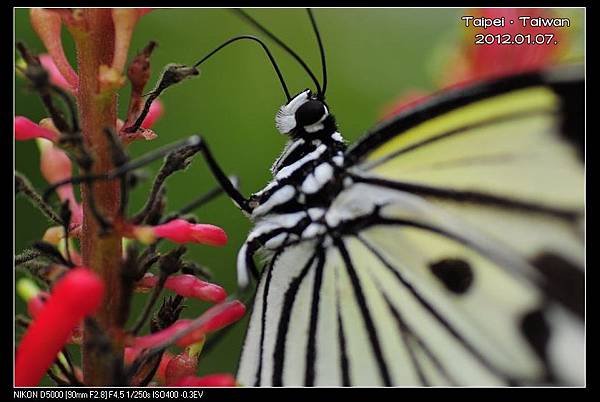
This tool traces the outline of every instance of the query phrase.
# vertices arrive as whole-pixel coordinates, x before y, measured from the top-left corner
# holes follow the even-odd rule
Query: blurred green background
[[[452,50],[461,33],[460,9],[316,9],[315,14],[326,49],[329,76],[328,103],[338,122],[341,133],[351,142],[374,124],[386,105],[410,89],[434,89],[435,77],[443,67],[441,54]],[[226,172],[239,175],[243,194],[249,194],[260,189],[270,179],[269,168],[287,140],[274,128],[274,115],[284,99],[278,80],[261,49],[254,43],[238,42],[203,64],[201,76],[168,90],[161,98],[165,106],[165,116],[153,127],[160,137],[150,142],[134,142],[129,149],[133,156],[196,133],[203,133]],[[152,56],[152,83],[156,79],[164,65],[171,62],[191,64],[231,36],[257,32],[229,10],[217,9],[161,9],[152,12],[141,19],[135,31],[130,52],[131,56],[151,39],[160,44]],[[197,211],[200,221],[219,225],[228,232],[230,240],[226,247],[190,246],[187,257],[210,268],[216,280],[232,293],[235,289],[235,262],[237,251],[250,228],[250,222],[226,198],[222,197]],[[250,13],[297,51],[320,77],[318,48],[305,11],[301,9],[248,9]],[[215,183],[202,160],[198,157],[187,171],[175,174],[168,182],[168,210],[175,210],[213,187]],[[219,345],[201,358],[200,373],[235,371],[247,322],[247,318],[227,334]],[[15,251],[20,251],[42,236],[48,225],[45,218],[20,197],[15,206]],[[41,189],[47,186],[38,170],[38,152],[34,142],[18,142],[15,147],[15,169],[27,175],[36,187]],[[304,72],[290,57],[275,46],[271,46],[293,94],[312,86]],[[37,97],[26,89],[23,80],[16,78],[15,113],[37,121],[46,116]],[[23,41],[37,53],[45,50],[29,25],[28,10],[18,9],[15,13],[16,40]],[[131,195],[130,212],[136,212],[144,201],[151,183],[149,178]],[[195,317],[208,306],[188,301],[183,317]],[[121,89],[120,116],[124,116],[130,88]],[[70,38],[65,34],[66,53],[74,62],[74,51]],[[146,169],[150,179],[161,163],[156,162]],[[17,299],[16,313],[24,311],[23,303]],[[138,295],[135,308],[140,308],[145,297]]]

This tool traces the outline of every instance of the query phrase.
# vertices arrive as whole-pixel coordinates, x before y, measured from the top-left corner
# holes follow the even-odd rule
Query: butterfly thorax
[[[298,95],[289,103],[281,108],[276,118],[276,125],[278,129],[291,137],[280,157],[276,160],[271,169],[274,178],[266,187],[250,196],[250,205],[253,210],[251,216],[256,225],[249,237],[264,236],[266,248],[271,248],[299,240],[318,236],[328,231],[323,218],[330,204],[343,189],[344,183],[343,177],[344,153],[346,146],[333,117],[322,102],[315,100],[312,105],[310,91],[305,91]]]

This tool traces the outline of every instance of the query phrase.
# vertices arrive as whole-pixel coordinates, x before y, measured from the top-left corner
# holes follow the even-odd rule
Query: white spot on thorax
[[[280,233],[272,238],[266,242],[265,241],[264,247],[272,250],[277,248],[282,245],[287,237],[287,233]]]
[[[307,212],[309,216],[312,221],[316,221],[323,217],[323,216],[325,213],[325,209],[321,208],[309,208]]]
[[[331,136],[331,138],[335,141],[339,142],[343,142],[344,141],[343,138],[340,133],[336,131]]]
[[[306,211],[301,211],[297,212],[284,214],[272,214],[261,217],[247,238],[250,240],[274,230],[281,228],[293,228],[299,221],[307,216]]]
[[[308,175],[307,176],[302,184],[301,191],[307,194],[311,194],[315,193],[321,189],[333,176],[333,169],[331,165],[327,163],[323,163],[315,168],[314,172]]]
[[[286,178],[299,168],[305,164],[320,157],[327,149],[326,145],[322,144],[313,151],[306,155],[302,158],[292,164],[282,168],[277,174],[275,178],[279,180]]]
[[[252,216],[255,217],[266,213],[274,207],[282,204],[290,200],[294,197],[295,193],[295,188],[291,185],[286,185],[281,188],[277,190],[263,203],[257,207],[252,211]]]
[[[326,163],[320,164],[322,165],[317,166],[314,172],[314,174],[318,181],[323,184],[327,183],[333,176],[333,168],[330,164]]]
[[[325,226],[322,225],[317,223],[310,223],[304,230],[301,235],[301,238],[305,239],[312,238],[316,236],[325,232]]]
[[[276,174],[281,167],[281,163],[297,148],[305,143],[304,139],[300,138],[292,142],[288,142],[283,152],[273,165],[271,169],[272,174]]]

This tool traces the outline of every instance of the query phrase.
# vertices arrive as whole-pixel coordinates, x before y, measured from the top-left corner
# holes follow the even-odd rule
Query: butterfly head
[[[289,134],[293,132],[299,132],[311,134],[323,130],[326,119],[331,115],[324,101],[307,89],[295,96],[287,104],[282,106],[277,113],[275,120],[278,131],[283,134]]]

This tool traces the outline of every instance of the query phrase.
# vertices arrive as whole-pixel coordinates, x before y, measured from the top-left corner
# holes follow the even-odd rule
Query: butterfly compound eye
[[[321,101],[317,100],[309,100],[297,109],[295,116],[296,120],[298,126],[306,126],[311,125],[320,121],[326,116],[327,112],[325,105]]]

